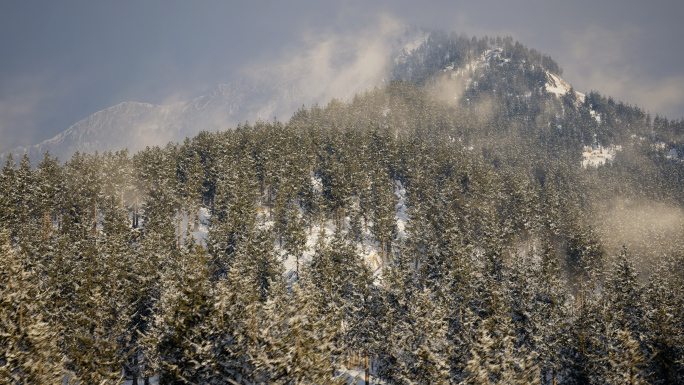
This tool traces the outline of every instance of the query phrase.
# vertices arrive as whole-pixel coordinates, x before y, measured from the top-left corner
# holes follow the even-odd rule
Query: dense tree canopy
[[[302,107],[289,122],[258,122],[215,133],[203,132],[181,144],[150,148],[131,156],[127,151],[75,155],[63,164],[47,154],[34,169],[26,156],[17,164],[10,155],[0,175],[0,383],[54,382],[57,377],[84,383],[148,382],[154,375],[163,383],[344,383],[343,369],[357,365],[394,384],[433,383],[684,383],[684,225],[684,163],[665,154],[682,143],[683,126],[593,92],[582,98],[572,91],[560,97],[546,91],[548,76],[563,72],[552,59],[507,38],[475,39],[436,33],[414,55],[396,67],[396,80],[344,102],[333,100],[326,106]],[[666,207],[671,225],[637,234],[610,220],[635,207]],[[580,167],[584,145],[619,146],[613,162],[597,167]],[[444,68],[469,70],[468,78]],[[444,89],[460,92],[444,98]]]

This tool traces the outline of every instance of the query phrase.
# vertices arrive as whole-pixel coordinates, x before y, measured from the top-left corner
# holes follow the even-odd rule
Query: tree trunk
[[[369,358],[368,354],[366,354],[365,367],[365,381],[366,385],[370,385],[369,370]]]
[[[389,347],[388,351],[391,358],[392,353],[392,349],[393,335],[392,337],[393,329],[393,318],[391,313],[390,315],[390,319],[389,342]]]
[[[256,332],[255,315],[256,305],[256,301],[253,302],[252,315],[252,328],[253,338],[257,339],[256,338]]]
[[[134,362],[134,368],[133,373],[132,384],[130,385],[138,385],[137,371],[138,369],[138,361],[137,357],[134,352],[133,360]]]
[[[97,231],[97,202],[94,202],[93,209],[94,209],[93,218],[93,234],[96,235]]]
[[[22,329],[23,325],[23,301],[24,300],[20,299],[19,316],[19,326],[18,331],[21,338]]]
[[[47,211],[44,211],[43,218],[43,240],[44,242],[47,238],[48,229],[47,226],[47,218],[48,214]]]

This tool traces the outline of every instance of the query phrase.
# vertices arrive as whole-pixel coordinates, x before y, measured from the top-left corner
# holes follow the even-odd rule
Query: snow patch
[[[582,165],[585,169],[590,166],[596,167],[607,164],[613,164],[615,153],[623,148],[620,146],[616,146],[604,147],[599,144],[594,144],[589,146],[585,146],[584,150],[582,154],[583,156]]]
[[[546,91],[560,97],[567,94],[572,88],[572,86],[560,77],[546,70],[547,80],[545,85]],[[577,100],[577,104],[584,103],[586,96],[587,95],[574,91]]]
[[[679,159],[678,153],[676,148],[672,148],[666,155],[666,158],[669,159]]]

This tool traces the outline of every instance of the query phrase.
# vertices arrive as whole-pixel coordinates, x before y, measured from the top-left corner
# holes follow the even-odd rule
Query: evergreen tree
[[[41,285],[35,270],[28,268],[25,259],[11,247],[8,230],[0,231],[0,347],[0,383],[5,384],[34,383],[60,383],[67,373],[64,366],[65,359],[59,348],[61,340],[53,324],[49,323],[45,311],[48,291]]]
[[[451,345],[447,338],[447,328],[446,311],[441,302],[440,293],[425,288],[421,291],[416,293],[413,301],[409,306],[409,312],[405,320],[397,325],[399,337],[398,345],[402,352],[398,355],[399,377],[403,382],[419,384],[423,383],[448,384],[450,379],[450,369],[449,360],[451,356]]]
[[[152,326],[146,337],[153,355],[150,362],[157,372],[161,382],[169,384],[203,383],[205,374],[204,363],[196,361],[202,356],[198,348],[212,331],[208,328],[212,307],[212,298],[210,276],[208,269],[208,256],[201,246],[190,243],[181,250],[180,258],[166,273],[164,285]]]
[[[379,245],[383,267],[389,254],[389,246],[396,236],[397,232],[396,217],[396,198],[393,193],[394,184],[390,181],[388,176],[380,174],[376,177],[372,184],[371,199],[374,209],[373,209],[371,233]]]
[[[684,336],[681,330],[684,312],[681,305],[684,300],[682,288],[681,267],[681,263],[669,257],[660,262],[651,275],[644,294],[645,311],[644,318],[645,323],[644,328],[647,347],[647,362],[645,378],[650,382],[654,384],[679,383],[684,381]]]

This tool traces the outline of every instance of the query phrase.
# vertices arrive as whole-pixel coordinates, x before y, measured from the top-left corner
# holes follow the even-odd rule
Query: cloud
[[[593,217],[600,237],[608,255],[617,255],[624,245],[633,257],[642,272],[646,272],[664,255],[674,255],[682,248],[684,240],[684,210],[680,206],[667,203],[645,200],[631,200],[619,197],[600,202],[597,206],[596,215]]]
[[[381,15],[369,26],[349,33],[331,32],[326,33],[307,31],[301,38],[306,48],[282,56],[256,69],[248,67],[242,71],[246,76],[263,82],[280,84],[286,90],[285,94],[296,95],[297,105],[317,103],[326,103],[333,98],[348,100],[356,93],[380,84],[387,73],[390,57],[397,38],[404,27],[400,21],[387,15]],[[260,109],[256,114],[263,119],[269,119],[275,113],[281,110],[277,104],[269,104]]]
[[[566,62],[564,77],[579,91],[584,92],[595,90],[621,101],[637,105],[655,114],[667,115],[671,118],[678,118],[684,108],[684,75],[659,76],[661,74],[646,71],[643,63],[637,62],[637,58],[641,59],[637,51],[645,32],[637,27],[631,26],[610,30],[597,26],[592,26],[581,31],[576,30],[563,33],[562,40],[567,47],[568,64]]]
[[[40,106],[46,99],[45,93],[41,91],[44,80],[37,77],[32,79],[14,79],[5,81],[2,85],[3,91],[0,98],[0,153],[11,149],[16,146],[32,144],[33,136],[28,136],[26,132],[32,132],[35,127],[40,123],[36,113]]]

